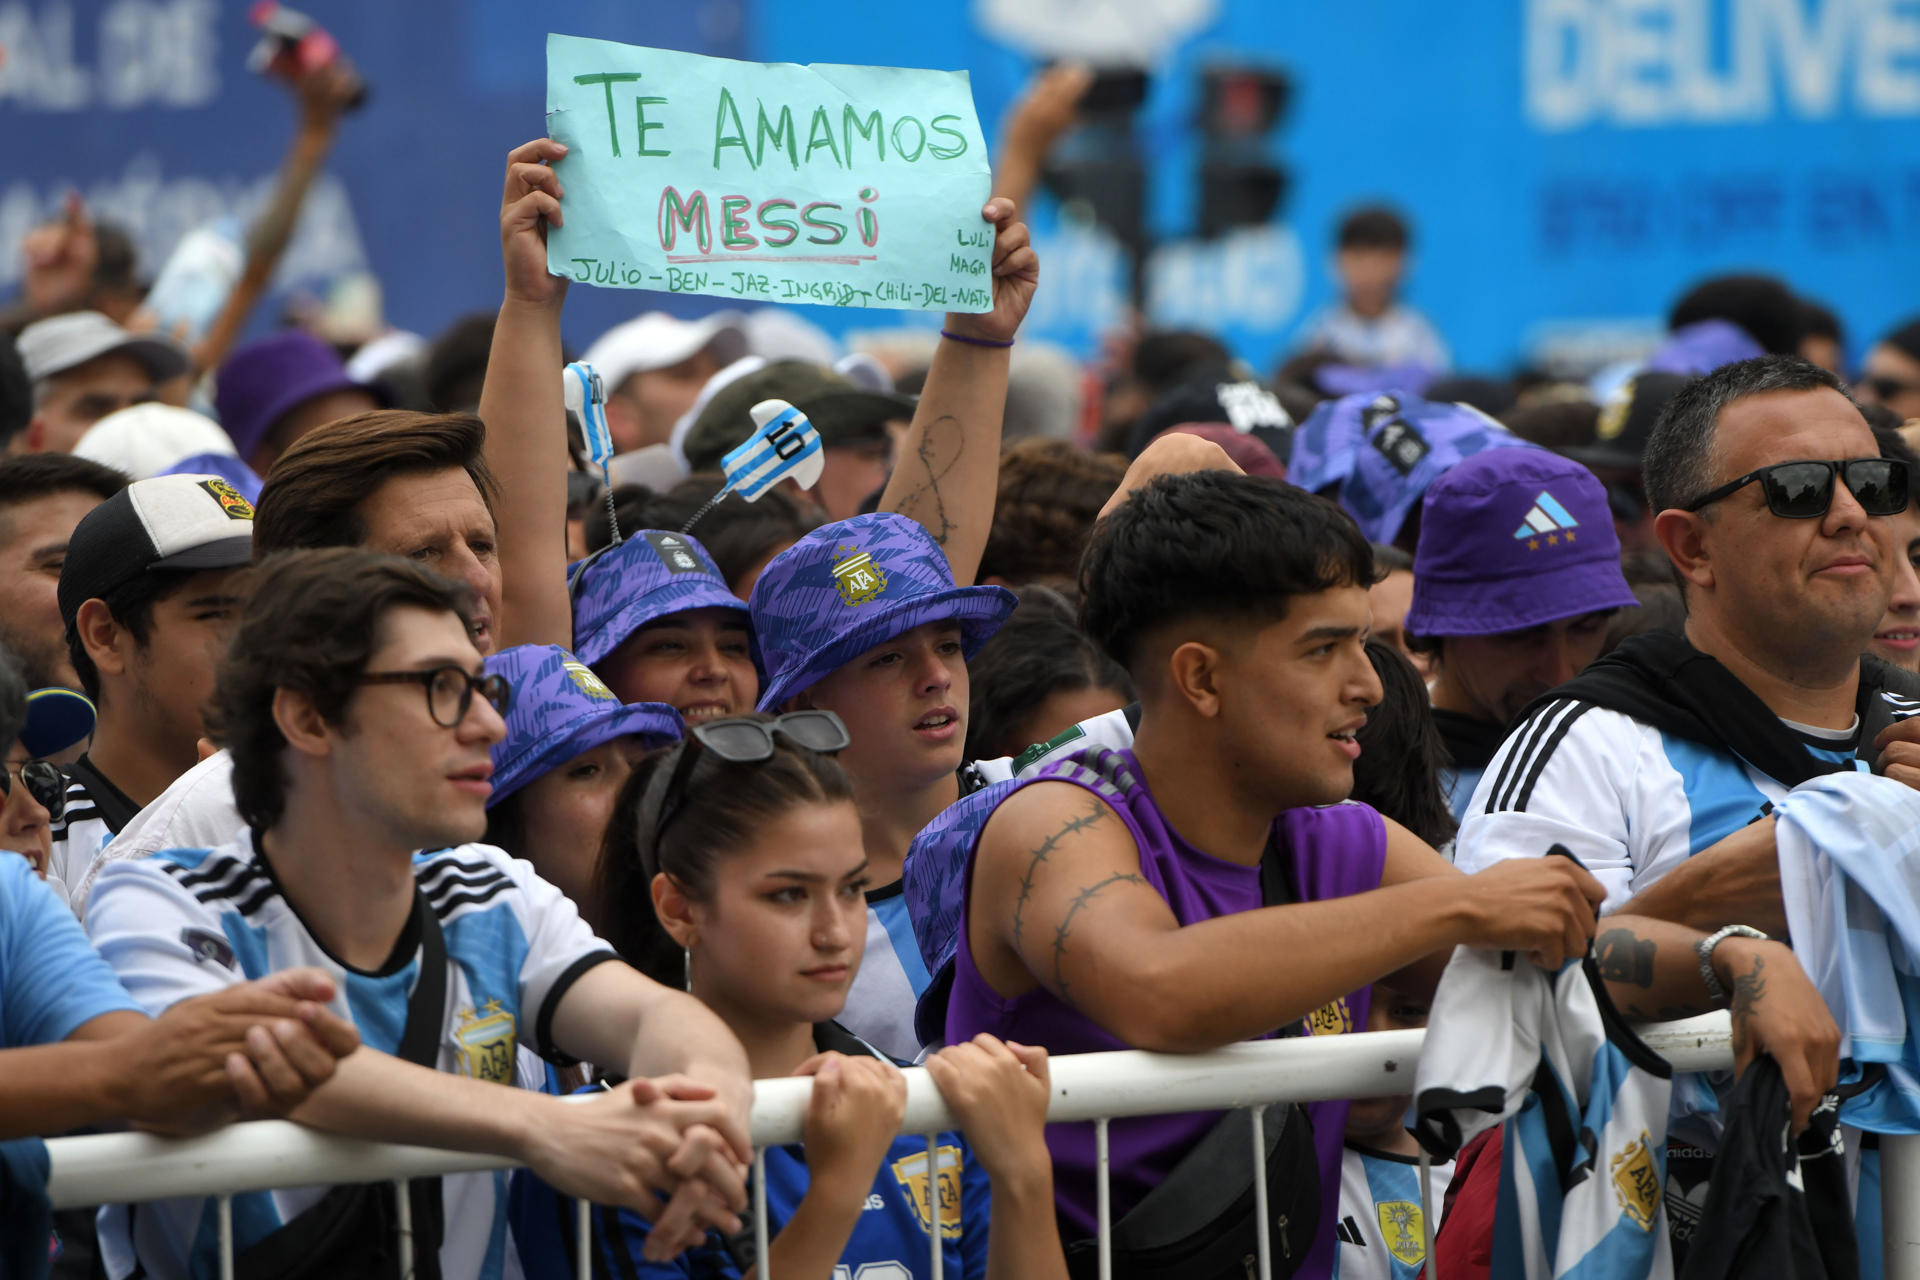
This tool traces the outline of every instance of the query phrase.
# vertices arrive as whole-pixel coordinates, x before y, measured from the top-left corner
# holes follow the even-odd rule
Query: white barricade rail
[[[1424,1031],[1398,1031],[1247,1043],[1200,1055],[1173,1055],[1131,1051],[1062,1056],[1052,1059],[1050,1121],[1096,1121],[1102,1280],[1110,1274],[1106,1245],[1109,1217],[1105,1122],[1110,1119],[1201,1110],[1256,1108],[1253,1153],[1262,1151],[1258,1108],[1266,1104],[1411,1093]],[[222,1275],[231,1276],[229,1198],[235,1194],[287,1186],[391,1180],[514,1167],[510,1159],[418,1147],[370,1143],[326,1136],[286,1121],[238,1124],[196,1139],[171,1139],[128,1133],[50,1139],[50,1196],[56,1209],[192,1195],[221,1197]],[[1920,1280],[1920,1139],[1886,1138],[1882,1142],[1886,1280]],[[800,1141],[811,1082],[802,1078],[757,1081],[750,1125],[755,1146],[755,1219],[761,1280],[772,1280],[766,1237],[764,1147]],[[1678,1071],[1726,1069],[1733,1063],[1726,1013],[1641,1028],[1644,1040]],[[927,1072],[909,1068],[902,1133],[930,1135],[956,1125]],[[579,1204],[579,1275],[590,1275],[588,1205]],[[931,1274],[940,1280],[942,1261],[939,1230],[932,1231]],[[1256,1199],[1265,1204],[1264,1159],[1254,1158]],[[1266,1232],[1260,1231],[1260,1277],[1271,1277]],[[411,1245],[405,1236],[407,1196],[400,1195],[403,1256]]]

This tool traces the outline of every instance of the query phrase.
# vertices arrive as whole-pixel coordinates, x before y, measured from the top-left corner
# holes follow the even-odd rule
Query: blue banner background
[[[1295,81],[1294,108],[1271,142],[1294,182],[1280,225],[1221,246],[1175,245],[1151,271],[1148,294],[1157,318],[1221,329],[1260,367],[1269,367],[1304,317],[1331,297],[1329,236],[1343,207],[1376,196],[1404,205],[1419,226],[1411,299],[1435,318],[1463,367],[1499,368],[1552,340],[1598,342],[1646,331],[1686,283],[1715,268],[1763,267],[1836,307],[1851,326],[1854,350],[1914,309],[1920,224],[1920,0],[1508,0],[1449,5],[1403,0],[1314,5],[1263,0],[1183,0],[1200,25],[1169,35],[1138,130],[1151,169],[1151,223],[1177,241],[1193,224],[1195,70],[1211,59],[1278,65]],[[334,31],[375,87],[368,109],[349,120],[286,277],[315,279],[364,259],[381,277],[393,322],[432,333],[457,314],[498,302],[495,213],[503,152],[541,128],[542,35],[551,30],[737,57],[968,68],[988,137],[1037,62],[1002,38],[992,0],[827,5],[799,0],[634,5],[626,0],[313,2],[307,8]],[[24,144],[0,187],[0,294],[15,284],[18,237],[73,184],[140,235],[150,271],[186,227],[261,190],[292,129],[288,95],[244,70],[252,35],[239,0],[0,0],[0,133]],[[1110,250],[1035,209],[1047,259],[1037,330],[1084,351],[1121,302]],[[646,305],[695,312],[712,303],[576,287],[568,304],[567,335],[576,346]],[[807,307],[807,315],[837,332],[891,323],[893,318]],[[1037,9],[1069,8],[1069,0],[1026,0]]]

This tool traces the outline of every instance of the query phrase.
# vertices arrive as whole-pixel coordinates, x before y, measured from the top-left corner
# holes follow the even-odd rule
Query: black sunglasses
[[[1846,460],[1813,460],[1786,462],[1760,468],[1707,492],[1682,508],[1693,513],[1757,480],[1761,483],[1768,508],[1777,517],[1789,519],[1813,519],[1826,515],[1832,504],[1836,474],[1843,476],[1848,489],[1869,516],[1889,516],[1904,511],[1908,504],[1909,480],[1907,463],[1895,459],[1861,458]]]
[[[58,766],[44,759],[31,759],[17,765],[8,764],[0,768],[0,797],[10,796],[12,791],[12,777],[15,772],[19,773],[29,795],[48,811],[50,820],[57,821],[64,815],[66,782]]]
[[[477,676],[453,664],[421,671],[365,673],[358,679],[360,684],[385,684],[418,683],[425,687],[429,712],[436,724],[446,728],[457,728],[466,716],[476,690],[504,718],[511,703],[511,684],[503,675],[489,673]]]
[[[835,754],[850,745],[850,734],[836,713],[823,710],[800,710],[765,719],[754,717],[730,717],[697,724],[674,750],[679,753],[671,769],[656,775],[657,796],[649,797],[655,817],[651,825],[655,843],[681,807],[694,760],[703,749],[731,763],[760,763],[775,757],[775,733],[805,749],[822,754]]]

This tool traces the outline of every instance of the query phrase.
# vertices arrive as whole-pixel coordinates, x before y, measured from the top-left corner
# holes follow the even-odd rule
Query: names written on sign
[[[548,44],[549,132],[571,148],[559,171],[567,190],[565,223],[549,235],[549,269],[582,283],[772,301],[824,302],[843,306],[980,311],[991,309],[991,230],[978,215],[989,189],[988,163],[965,74],[885,68],[748,63],[551,35]]]

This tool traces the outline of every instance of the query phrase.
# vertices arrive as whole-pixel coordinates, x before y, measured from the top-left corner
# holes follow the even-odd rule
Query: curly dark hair
[[[251,594],[220,670],[208,715],[208,729],[232,754],[234,795],[239,813],[255,831],[268,831],[284,813],[286,778],[281,762],[286,743],[272,712],[276,690],[289,689],[309,697],[329,724],[339,724],[377,642],[379,621],[389,609],[406,604],[455,614],[470,628],[475,603],[472,590],[404,558],[345,548],[285,552],[262,561],[249,572]]]
[[[1002,456],[992,522],[979,573],[980,581],[996,580],[1013,587],[1031,582],[1071,587],[1099,511],[1120,485],[1127,467],[1120,455],[1091,453],[1063,440],[1031,439],[1014,444]]]

